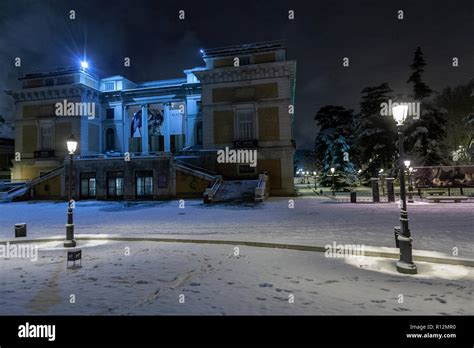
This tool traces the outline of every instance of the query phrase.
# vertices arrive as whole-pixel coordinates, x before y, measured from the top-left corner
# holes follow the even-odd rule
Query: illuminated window
[[[116,198],[123,197],[124,193],[124,176],[123,172],[108,172],[107,175],[107,194],[109,198]]]
[[[136,174],[136,196],[139,197],[152,197],[153,195],[153,172],[151,171],[138,171]]]
[[[92,198],[96,196],[96,182],[95,173],[81,173],[81,181],[80,194],[82,198]]]

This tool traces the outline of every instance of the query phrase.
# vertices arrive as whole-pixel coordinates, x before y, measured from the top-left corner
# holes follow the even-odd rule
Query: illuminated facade
[[[274,42],[230,47],[201,51],[207,66],[184,70],[184,78],[137,83],[122,76],[113,76],[100,79],[87,69],[81,68],[64,69],[45,73],[29,74],[20,79],[21,89],[7,92],[16,101],[15,136],[15,152],[20,154],[20,160],[13,162],[12,179],[30,184],[33,198],[64,197],[68,183],[64,168],[68,166],[65,140],[72,133],[79,141],[74,168],[74,186],[77,198],[121,199],[201,196],[219,177],[223,180],[244,180],[259,179],[259,174],[266,173],[270,176],[271,193],[278,195],[293,195],[293,154],[294,144],[292,133],[294,94],[296,62],[286,60],[286,49],[282,42]],[[216,160],[216,151],[224,147],[257,149],[258,165],[254,168],[238,164],[219,164]]]

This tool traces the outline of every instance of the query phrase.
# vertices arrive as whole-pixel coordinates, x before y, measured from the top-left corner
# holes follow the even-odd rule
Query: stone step
[[[238,181],[223,181],[220,186],[216,194],[213,199],[214,202],[228,202],[241,201],[252,200],[255,196],[255,189],[258,184],[258,180],[240,180]]]

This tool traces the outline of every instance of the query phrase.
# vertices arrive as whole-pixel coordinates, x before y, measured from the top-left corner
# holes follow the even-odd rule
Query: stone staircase
[[[14,199],[25,195],[29,192],[30,186],[26,183],[5,183],[0,189],[0,203],[3,203],[10,202]]]
[[[259,180],[234,180],[232,181],[222,181],[213,198],[211,202],[240,202],[249,201],[253,202],[255,198],[255,190],[258,184]]]
[[[60,166],[48,172],[27,182],[15,183],[8,182],[0,184],[0,203],[4,202],[10,202],[16,199],[25,197],[29,194],[31,187],[41,182],[49,179],[55,176],[62,174],[65,166]]]

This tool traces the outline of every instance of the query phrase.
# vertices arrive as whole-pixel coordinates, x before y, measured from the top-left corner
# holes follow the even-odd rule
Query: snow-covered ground
[[[334,243],[354,243],[374,246],[395,247],[393,227],[399,224],[399,211],[397,203],[363,204],[337,203],[327,199],[317,199],[313,197],[272,198],[261,204],[233,205],[204,205],[201,200],[185,200],[183,210],[178,201],[149,202],[133,203],[89,201],[77,202],[74,214],[76,234],[112,234],[142,236],[244,240],[315,245],[324,245]],[[453,248],[457,248],[460,258],[474,258],[474,203],[417,203],[409,205],[410,226],[414,240],[414,248],[440,252],[453,257]],[[64,202],[31,202],[0,204],[0,239],[14,237],[14,223],[24,222],[28,223],[28,235],[34,237],[65,236],[66,206]],[[294,200],[294,208],[290,208],[289,199]]]
[[[418,263],[419,275],[412,276],[395,273],[394,260],[369,257],[342,259],[325,258],[323,253],[249,247],[241,247],[237,257],[233,246],[177,243],[141,242],[81,241],[80,245],[83,253],[82,268],[67,269],[65,254],[60,242],[41,243],[38,262],[22,259],[0,259],[0,315],[21,314],[97,314],[112,315],[135,314],[200,314],[337,315],[389,315],[443,314],[474,315],[472,278],[474,268],[461,266]]]

